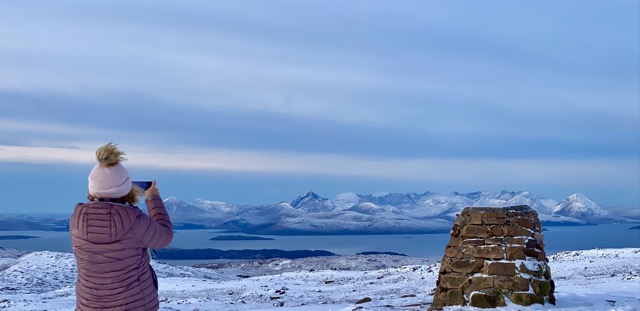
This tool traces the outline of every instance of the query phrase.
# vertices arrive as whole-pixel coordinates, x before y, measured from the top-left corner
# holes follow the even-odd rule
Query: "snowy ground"
[[[382,255],[309,258],[294,260],[272,260],[224,264],[211,269],[168,265],[160,262],[152,263],[159,276],[161,310],[307,310],[312,311],[325,310],[427,310],[432,300],[439,264],[431,259]],[[626,248],[563,252],[549,256],[552,276],[556,284],[557,305],[537,305],[526,307],[511,305],[496,309],[513,311],[546,310],[596,311],[601,310],[640,310],[640,248]],[[0,250],[0,309],[19,310],[74,310],[75,261],[69,253],[39,252],[25,254]],[[470,307],[446,307],[446,311],[461,310],[483,310]],[[370,302],[356,303],[370,297]]]

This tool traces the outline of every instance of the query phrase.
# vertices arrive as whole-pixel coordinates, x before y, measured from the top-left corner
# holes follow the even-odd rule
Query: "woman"
[[[89,201],[76,205],[70,224],[73,251],[77,262],[76,310],[159,310],[157,280],[150,264],[147,248],[161,248],[169,245],[173,237],[173,227],[154,180],[149,189],[144,192],[139,188],[132,185],[128,172],[121,163],[124,153],[118,149],[116,145],[109,143],[99,148],[96,153],[97,161],[88,178]],[[143,213],[136,205],[138,195],[144,194],[149,215]]]

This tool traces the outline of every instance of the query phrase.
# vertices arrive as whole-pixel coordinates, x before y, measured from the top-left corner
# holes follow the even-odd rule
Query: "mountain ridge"
[[[466,193],[454,192],[443,194],[428,191],[421,193],[400,193],[380,192],[372,194],[359,194],[352,192],[341,193],[331,200],[309,190],[288,202],[258,205],[238,205],[200,198],[188,203],[176,197],[169,197],[163,200],[176,229],[214,229],[251,234],[276,235],[334,235],[357,234],[406,234],[445,233],[449,231],[456,216],[464,208],[470,206],[485,206],[489,207],[527,205],[536,210],[544,226],[589,225],[611,223],[639,223],[640,218],[621,214],[616,215],[581,193],[572,194],[560,202],[544,198],[527,191],[478,191]],[[0,226],[4,231],[31,230],[68,231],[68,218],[41,218],[26,216],[0,216]]]
[[[527,205],[537,211],[542,222],[547,225],[587,225],[620,222],[635,222],[632,219],[616,216],[583,194],[576,193],[559,202],[544,198],[527,191],[511,191],[503,190],[498,192],[480,191],[466,193],[452,192],[448,194],[441,194],[427,191],[423,193],[390,193],[384,192],[364,195],[351,192],[340,193],[333,199],[325,198],[312,191],[308,191],[288,202],[260,205],[237,205],[198,198],[193,205],[174,198],[166,199],[165,203],[170,211],[176,212],[170,215],[175,222],[194,221],[212,228],[255,234],[293,235],[298,234],[388,234],[448,232],[455,217],[466,206],[487,207]],[[200,209],[197,217],[186,217],[182,220],[183,211],[193,207]],[[217,207],[221,205],[227,206],[224,211]]]

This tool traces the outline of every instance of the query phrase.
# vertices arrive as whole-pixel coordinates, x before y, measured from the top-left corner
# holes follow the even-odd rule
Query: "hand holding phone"
[[[140,188],[144,191],[148,190],[152,185],[154,183],[151,181],[132,181],[132,183],[134,186],[138,186]]]
[[[151,186],[145,191],[145,195],[148,196],[152,195],[156,195],[160,196],[159,190],[156,187],[156,182],[154,179],[151,183]]]

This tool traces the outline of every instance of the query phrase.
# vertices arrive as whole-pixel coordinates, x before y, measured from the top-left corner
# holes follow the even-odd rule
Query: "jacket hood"
[[[131,230],[137,219],[142,212],[137,206],[106,202],[89,202],[77,207],[82,209],[78,223],[73,225],[72,230],[77,230],[76,234],[83,239],[93,243],[102,244],[110,243],[120,240],[127,232]]]

